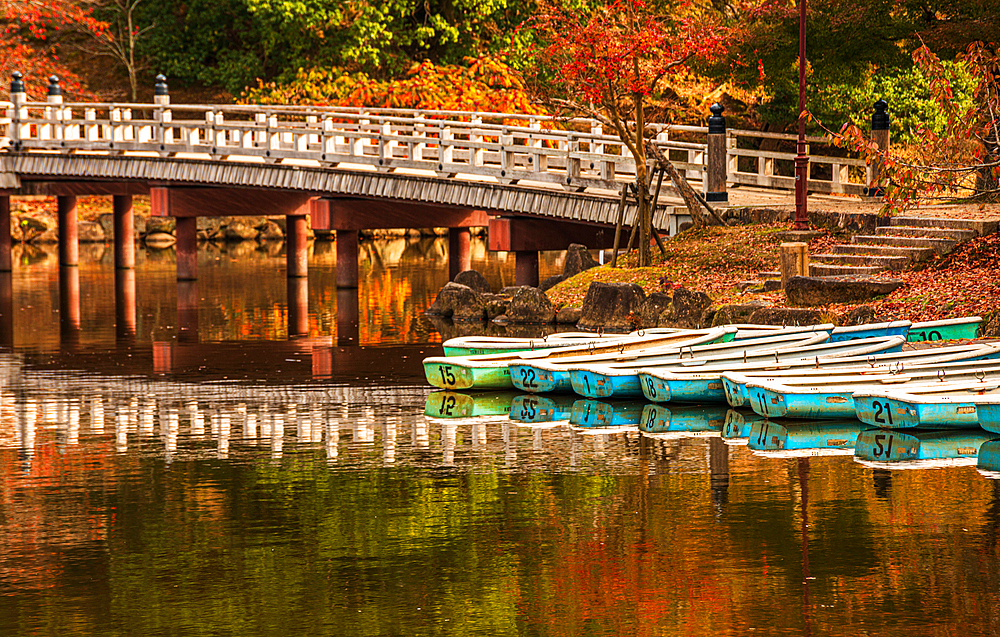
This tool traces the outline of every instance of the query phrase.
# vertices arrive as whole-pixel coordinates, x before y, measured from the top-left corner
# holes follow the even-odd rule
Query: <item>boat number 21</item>
[[[873,414],[873,421],[877,423],[893,425],[893,419],[889,402],[882,403],[877,400],[872,402]],[[885,418],[881,415],[885,413]]]

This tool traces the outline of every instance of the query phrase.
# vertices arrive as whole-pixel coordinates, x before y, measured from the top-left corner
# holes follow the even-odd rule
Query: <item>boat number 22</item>
[[[877,423],[893,425],[892,412],[891,414],[890,403],[882,403],[876,400],[872,402],[873,413],[873,421]],[[886,418],[881,417],[884,412]]]
[[[534,370],[527,368],[520,368],[521,383],[524,387],[533,388],[537,387],[535,382],[536,376]]]

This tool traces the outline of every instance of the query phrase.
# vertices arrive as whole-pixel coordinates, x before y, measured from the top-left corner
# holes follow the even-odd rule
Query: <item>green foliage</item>
[[[943,132],[947,123],[947,114],[940,109],[931,91],[930,80],[918,67],[912,66],[887,75],[870,66],[859,81],[827,85],[819,88],[810,98],[813,114],[830,127],[837,128],[846,121],[853,121],[858,124],[869,121],[874,102],[881,98],[889,103],[891,139],[893,143],[908,144],[919,140],[926,129],[939,134]],[[962,62],[942,62],[954,93],[953,99],[960,111],[972,109],[976,81]]]

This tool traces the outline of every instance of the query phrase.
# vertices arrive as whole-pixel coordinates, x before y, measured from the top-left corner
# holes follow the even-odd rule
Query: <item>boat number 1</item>
[[[887,444],[883,447],[882,442],[886,440],[887,436],[885,435],[877,435],[874,437],[875,445],[872,449],[873,456],[877,458],[883,455],[888,459],[890,457],[892,444],[894,436],[889,434]]]
[[[534,370],[527,368],[521,368],[520,370],[521,382],[524,387],[535,388],[537,387],[535,380],[536,376]]]
[[[445,396],[442,400],[441,406],[439,411],[439,415],[446,416],[452,416],[456,401],[455,396]]]
[[[893,421],[889,402],[884,403],[884,404],[876,400],[872,404],[874,413],[873,418],[874,422],[878,423],[887,424],[891,426],[893,425]],[[888,422],[882,417],[883,411],[888,419]]]
[[[446,385],[454,385],[456,381],[455,375],[452,371],[451,366],[442,366],[438,368],[442,377],[442,383]]]

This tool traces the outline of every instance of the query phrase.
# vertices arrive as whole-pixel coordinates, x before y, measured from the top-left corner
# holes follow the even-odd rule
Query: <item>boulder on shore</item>
[[[470,269],[458,273],[454,278],[454,282],[460,284],[465,285],[480,294],[491,294],[492,290],[485,277],[478,271]]]
[[[506,312],[507,319],[513,323],[554,323],[556,313],[554,306],[545,293],[536,288],[528,287],[523,287],[515,293],[511,299]]]
[[[581,244],[570,244],[567,251],[564,267],[563,278],[565,280],[581,272],[598,265],[585,246]]]
[[[821,312],[817,310],[801,308],[788,308],[766,307],[755,311],[748,319],[749,324],[770,325],[801,326],[814,325],[822,322]]]
[[[733,304],[721,306],[716,312],[712,322],[712,327],[733,324],[749,323],[749,319],[756,311],[769,306],[769,304],[761,303],[749,303],[745,304]]]
[[[427,309],[426,314],[447,317],[456,321],[469,320],[475,320],[482,321],[486,314],[486,304],[480,295],[466,285],[449,282],[444,286],[431,306]]]
[[[646,298],[645,292],[639,285],[632,283],[612,283],[593,281],[588,289],[582,305],[582,316],[578,324],[581,329],[595,329],[603,328],[604,330],[626,332],[635,329],[639,311]]]
[[[833,303],[862,303],[877,297],[887,295],[903,285],[903,281],[896,279],[878,279],[849,276],[807,277],[794,276],[789,278],[785,286],[786,297],[791,304],[798,306],[815,306]]]
[[[703,316],[712,304],[712,299],[702,291],[694,292],[682,286],[674,291],[670,312],[661,314],[658,326],[665,327],[699,328],[702,326]]]
[[[650,328],[657,327],[660,319],[664,312],[669,312],[672,304],[672,297],[666,293],[658,292],[652,292],[645,300],[640,307],[638,314],[638,328]]]

